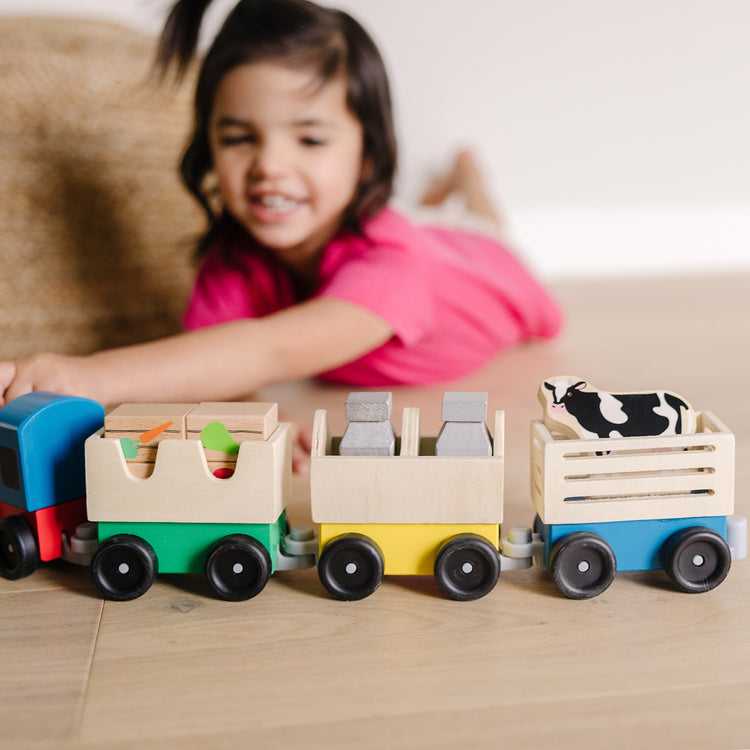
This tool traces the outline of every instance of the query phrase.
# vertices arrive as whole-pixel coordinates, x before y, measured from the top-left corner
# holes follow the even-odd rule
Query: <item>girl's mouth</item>
[[[277,193],[264,193],[250,196],[250,204],[254,212],[261,220],[270,221],[282,219],[293,213],[302,205],[302,201]]]
[[[291,198],[277,194],[270,195],[264,195],[253,199],[269,210],[281,212],[281,213],[290,211],[297,206],[299,202]]]

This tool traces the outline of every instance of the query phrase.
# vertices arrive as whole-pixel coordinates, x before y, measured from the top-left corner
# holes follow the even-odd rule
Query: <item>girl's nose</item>
[[[287,160],[284,149],[280,143],[268,142],[260,143],[255,152],[255,157],[253,163],[253,171],[256,176],[265,177],[271,177],[285,173]]]

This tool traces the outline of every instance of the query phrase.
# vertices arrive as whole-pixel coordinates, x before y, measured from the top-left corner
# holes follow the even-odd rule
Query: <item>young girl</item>
[[[347,14],[302,0],[241,0],[230,14],[206,56],[196,86],[194,131],[181,165],[182,179],[206,212],[209,228],[199,245],[200,269],[185,321],[187,332],[167,339],[78,357],[47,354],[0,364],[0,391],[6,401],[28,391],[42,389],[92,397],[106,404],[134,401],[238,400],[267,383],[314,375],[359,387],[425,383],[456,378],[479,368],[503,349],[533,337],[553,337],[561,320],[554,302],[506,248],[486,236],[442,228],[419,228],[387,206],[397,164],[388,82],[381,57],[367,33]],[[162,35],[158,59],[163,72],[175,61],[182,73],[193,57],[202,16],[210,1],[180,0],[172,9]],[[428,202],[439,202],[454,188],[464,193],[471,209],[493,216],[470,156],[463,155],[447,180],[433,186]]]

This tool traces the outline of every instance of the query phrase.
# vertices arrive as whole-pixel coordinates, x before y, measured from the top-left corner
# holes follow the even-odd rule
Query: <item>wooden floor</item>
[[[750,748],[750,560],[738,561],[721,587],[703,596],[672,591],[662,573],[619,574],[610,589],[592,601],[568,601],[558,594],[545,571],[536,569],[504,574],[495,590],[482,600],[462,604],[441,598],[432,579],[387,579],[371,598],[355,603],[334,602],[325,594],[314,571],[277,573],[258,599],[236,604],[215,600],[200,577],[163,576],[143,598],[125,604],[101,601],[86,570],[55,562],[20,582],[0,581],[0,747],[46,748],[358,748]],[[543,377],[573,373],[609,390],[670,389],[681,393],[699,410],[709,409],[730,425],[737,437],[736,513],[750,515],[750,275],[723,278],[571,283],[557,285],[558,294],[568,313],[567,332],[557,343],[519,348],[450,390],[489,390],[490,408],[506,410],[506,525],[531,523],[527,448],[529,421],[539,415],[535,392]],[[307,383],[269,389],[263,396],[280,401],[286,415],[310,423],[315,407],[329,408],[334,429],[342,429],[345,389]],[[422,407],[424,432],[438,429],[442,387],[396,389],[394,415],[405,406]],[[290,515],[293,524],[309,522],[305,479],[297,479]]]

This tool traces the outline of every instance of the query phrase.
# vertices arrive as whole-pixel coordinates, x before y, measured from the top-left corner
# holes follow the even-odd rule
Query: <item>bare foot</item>
[[[483,182],[480,170],[473,154],[469,151],[461,151],[457,156],[450,172],[433,180],[423,195],[421,201],[422,206],[435,206],[442,205],[450,195],[455,193],[464,197],[468,211],[491,220],[499,226],[501,222],[500,218],[490,200]]]

